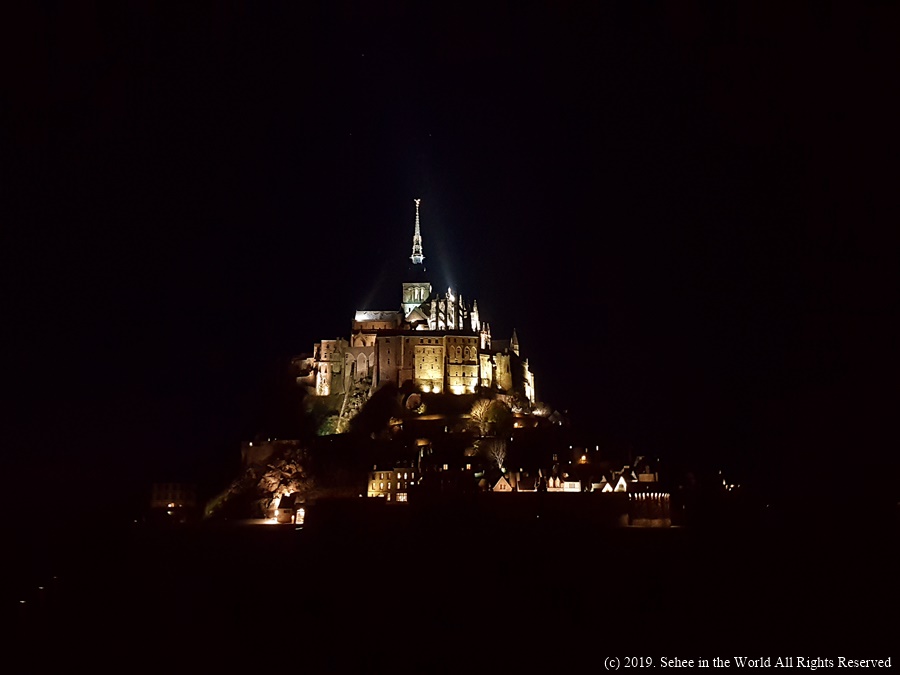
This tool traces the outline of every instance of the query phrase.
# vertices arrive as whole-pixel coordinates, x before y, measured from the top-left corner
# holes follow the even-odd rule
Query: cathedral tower
[[[410,257],[411,264],[407,273],[407,279],[402,285],[402,309],[404,318],[408,318],[411,312],[424,303],[429,297],[431,293],[431,284],[427,281],[420,227],[419,211],[420,199],[415,199],[415,224],[412,253]]]

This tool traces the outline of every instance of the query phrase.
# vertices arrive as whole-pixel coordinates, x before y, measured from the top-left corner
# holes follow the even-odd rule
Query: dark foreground
[[[648,530],[599,528],[585,524],[526,522],[453,523],[452,518],[432,527],[404,522],[376,527],[334,523],[333,527],[299,531],[289,525],[189,527],[167,529],[139,527],[117,535],[85,531],[68,542],[64,578],[16,607],[11,656],[20,666],[9,672],[56,672],[77,666],[124,672],[207,672],[249,656],[258,665],[251,672],[303,669],[307,672],[415,671],[456,673],[461,666],[513,668],[535,662],[567,670],[611,656],[775,654],[888,656],[895,639],[897,599],[896,527],[775,527]]]

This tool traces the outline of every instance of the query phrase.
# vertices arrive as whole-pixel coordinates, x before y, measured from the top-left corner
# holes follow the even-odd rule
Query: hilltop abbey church
[[[411,260],[403,286],[399,310],[358,310],[354,318],[349,339],[323,340],[315,344],[312,354],[295,357],[292,364],[299,383],[306,386],[310,394],[321,396],[344,393],[364,382],[369,385],[369,394],[384,383],[393,383],[400,387],[412,385],[419,391],[430,393],[470,394],[486,389],[504,394],[517,394],[531,403],[535,402],[534,378],[527,360],[521,358],[515,329],[510,340],[492,340],[489,324],[482,321],[476,301],[470,306],[450,288],[444,296],[432,290],[425,267],[419,216],[420,199],[415,199],[415,223]]]

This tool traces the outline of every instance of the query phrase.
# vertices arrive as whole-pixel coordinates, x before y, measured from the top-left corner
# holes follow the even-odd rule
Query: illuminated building
[[[355,387],[368,387],[368,395],[382,384],[411,385],[425,393],[473,394],[481,390],[489,390],[504,394],[517,393],[531,404],[535,402],[534,376],[526,359],[521,359],[518,338],[514,330],[509,340],[492,340],[490,325],[482,320],[476,300],[470,304],[450,287],[445,294],[434,291],[425,267],[419,212],[420,200],[416,199],[415,221],[411,262],[403,282],[399,308],[395,310],[357,310],[353,319],[349,337],[322,340],[314,345],[313,354],[297,357],[292,361],[300,383],[306,386],[310,394],[320,396],[346,393]]]
[[[367,496],[371,497],[382,498],[391,503],[403,503],[408,502],[410,492],[415,489],[416,481],[416,469],[412,467],[395,467],[389,470],[379,470],[375,467],[368,473]]]

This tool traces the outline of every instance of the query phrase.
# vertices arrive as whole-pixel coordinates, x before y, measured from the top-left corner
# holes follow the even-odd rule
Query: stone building
[[[521,357],[515,330],[509,340],[492,340],[490,325],[483,321],[476,301],[469,302],[449,288],[445,294],[435,291],[429,281],[424,259],[419,211],[420,199],[415,199],[415,219],[412,254],[402,287],[399,308],[395,310],[358,310],[352,319],[350,336],[322,340],[314,345],[312,354],[295,357],[292,363],[298,382],[312,395],[323,396],[346,393],[350,387],[368,383],[369,394],[382,384],[411,385],[421,392],[460,394],[489,390],[504,394],[517,393],[532,404],[536,400],[534,376],[527,360]]]
[[[395,466],[385,470],[379,470],[376,465],[368,474],[367,487],[367,496],[385,499],[389,503],[406,503],[409,499],[409,493],[415,489],[417,479],[416,476],[417,470],[414,464],[410,466]]]

